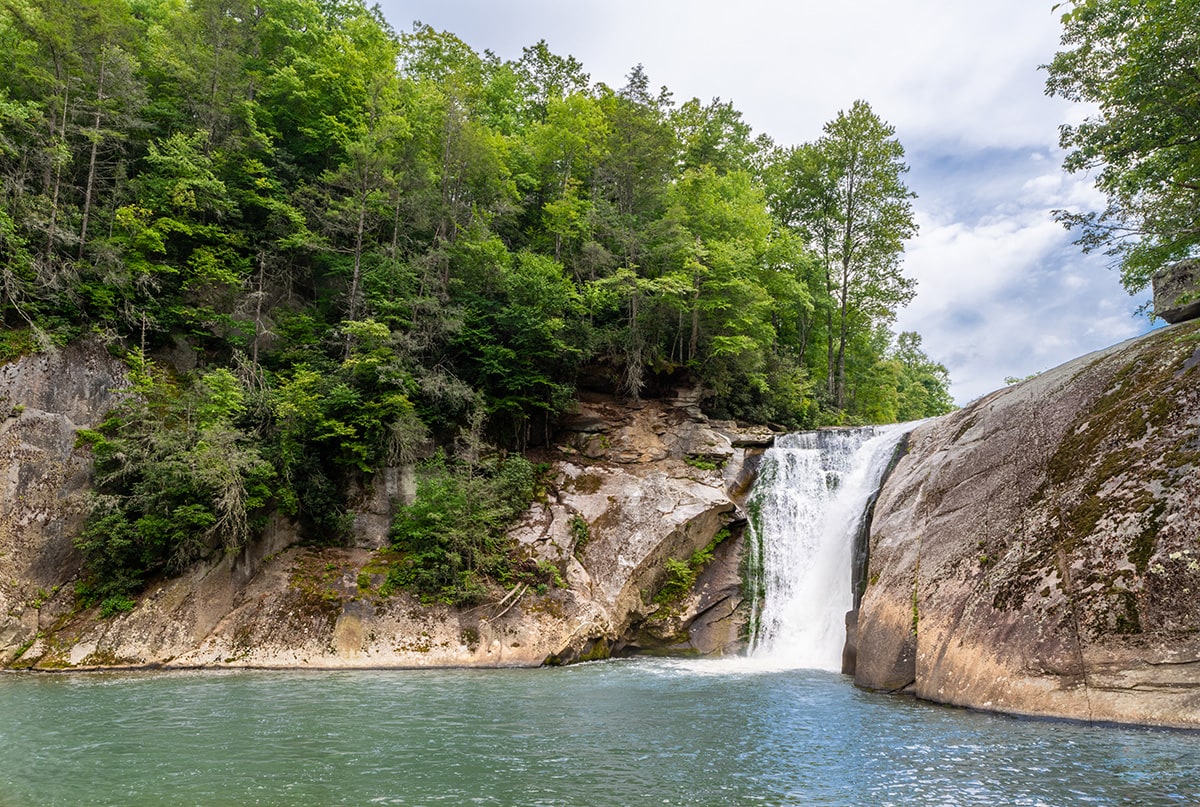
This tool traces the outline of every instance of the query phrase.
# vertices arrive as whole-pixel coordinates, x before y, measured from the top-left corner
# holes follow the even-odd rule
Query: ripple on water
[[[246,672],[4,677],[0,685],[0,805],[306,805],[310,804],[657,805],[1179,805],[1200,802],[1200,735],[1010,719],[861,692],[835,673],[765,668],[747,661],[617,661],[557,669],[485,671]]]

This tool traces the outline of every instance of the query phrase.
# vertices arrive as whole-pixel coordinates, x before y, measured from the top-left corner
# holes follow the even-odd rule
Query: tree
[[[909,200],[915,196],[901,180],[908,167],[903,161],[904,149],[894,136],[894,128],[880,119],[861,99],[824,126],[824,135],[814,143],[796,149],[787,156],[784,169],[790,189],[782,196],[789,211],[789,223],[804,231],[823,262],[829,304],[827,308],[827,392],[832,403],[840,410],[846,405],[846,348],[852,330],[894,318],[896,308],[913,299],[915,283],[901,273],[899,263],[905,240],[914,236],[917,230]]]
[[[698,168],[708,164],[721,174],[747,168],[759,145],[751,136],[751,127],[742,120],[742,114],[729,103],[715,98],[706,106],[702,106],[699,99],[693,98],[674,111],[672,119],[680,141],[680,161],[685,168]]]
[[[135,51],[139,26],[125,0],[82,0],[78,2],[7,0],[0,1],[0,29],[15,37],[11,49],[5,46],[4,73],[13,98],[30,102],[24,111],[20,135],[25,141],[17,171],[6,171],[6,182],[12,182],[13,206],[26,208],[21,223],[43,248],[33,256],[38,285],[66,293],[77,278],[74,263],[83,259],[96,213],[92,206],[101,198],[114,199],[122,171],[120,158],[129,132],[137,127],[137,115],[144,100]]]
[[[1063,18],[1062,49],[1048,66],[1047,93],[1073,101],[1096,105],[1099,111],[1080,124],[1060,126],[1060,144],[1069,151],[1063,166],[1070,172],[1095,171],[1095,186],[1107,196],[1107,206],[1099,212],[1054,211],[1059,221],[1080,232],[1078,242],[1086,252],[1099,249],[1119,260],[1124,285],[1133,294],[1145,288],[1156,270],[1169,261],[1200,255],[1200,94],[1200,0],[1072,0]]]
[[[950,378],[945,365],[931,360],[921,347],[922,339],[917,332],[903,332],[899,335],[893,355],[901,367],[899,389],[900,400],[897,416],[900,421],[909,421],[948,413],[955,408],[949,392]]]
[[[519,87],[526,100],[527,118],[534,121],[546,122],[550,102],[556,99],[561,100],[572,94],[585,92],[590,78],[582,69],[582,64],[572,56],[562,57],[551,52],[544,38],[534,45],[523,49],[521,59],[514,65]]]

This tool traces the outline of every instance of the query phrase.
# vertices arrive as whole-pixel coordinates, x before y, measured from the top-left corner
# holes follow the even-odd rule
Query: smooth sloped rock
[[[957,412],[917,428],[910,437],[909,452],[883,486],[872,527],[869,578],[858,621],[856,683],[881,690],[908,687],[920,698],[1012,713],[1190,727],[1200,726],[1200,368],[1200,324],[1187,322],[1076,360],[979,400]]]

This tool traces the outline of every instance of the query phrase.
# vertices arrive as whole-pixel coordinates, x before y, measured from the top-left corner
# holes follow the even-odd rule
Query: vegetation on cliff
[[[922,353],[917,334],[892,335],[888,326],[913,289],[897,266],[904,239],[914,234],[901,145],[863,101],[837,116],[817,142],[789,149],[756,135],[729,102],[676,101],[635,66],[621,89],[591,83],[581,64],[538,43],[510,63],[422,25],[399,35],[360,0],[0,0],[0,53],[6,80],[0,91],[0,356],[89,334],[104,340],[142,376],[135,396],[93,435],[100,488],[94,520],[82,539],[99,598],[121,597],[148,575],[247,540],[263,507],[297,515],[311,541],[340,542],[348,528],[346,490],[384,466],[410,463],[465,434],[508,450],[545,442],[585,368],[629,397],[645,394],[661,378],[687,378],[704,388],[710,413],[794,427],[927,416],[950,408],[945,369]],[[431,568],[417,561],[409,576],[467,592],[464,573],[490,569],[491,539],[471,539],[484,555],[450,549]],[[451,490],[437,481],[448,472],[469,499],[487,452],[427,469],[426,495]],[[394,534],[419,559],[424,552],[404,521]],[[485,466],[501,480],[511,464]]]

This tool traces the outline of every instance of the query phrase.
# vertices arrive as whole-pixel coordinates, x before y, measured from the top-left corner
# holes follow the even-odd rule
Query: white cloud
[[[402,0],[384,0],[381,8],[397,28],[407,29],[413,18],[455,32],[478,50],[491,49],[503,58],[519,58],[521,48],[545,37],[553,51],[578,57],[594,79],[618,87],[633,64],[643,63],[653,83],[668,85],[680,98],[720,96],[735,103],[753,126],[788,144],[816,138],[823,123],[858,98],[865,98],[906,137],[942,136],[981,147],[1027,140],[1055,127],[1063,116],[1063,103],[1043,97],[1040,65],[1052,56],[1058,37],[1056,16],[1041,3],[1012,3],[1001,0],[965,3],[924,0],[839,3],[705,0],[622,0],[558,3],[541,0]]]
[[[1006,176],[990,181],[985,169],[969,214],[965,207],[932,200],[940,215],[919,212],[921,232],[906,254],[905,270],[919,281],[918,298],[899,316],[897,328],[922,332],[925,350],[949,368],[955,397],[961,404],[1001,386],[1005,378],[1039,372],[1146,330],[1146,323],[1132,316],[1138,302],[1123,294],[1115,273],[1107,270],[1103,257],[1083,256],[1071,242],[1072,236],[1050,217],[1051,208],[1085,206],[1102,200],[1086,182],[1057,172],[1044,172],[1045,164],[1036,160],[1000,161]],[[950,188],[948,195],[953,198],[959,191]],[[1021,177],[1023,165],[1031,174]]]

